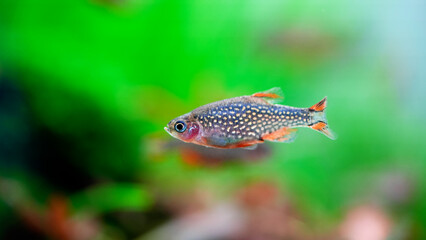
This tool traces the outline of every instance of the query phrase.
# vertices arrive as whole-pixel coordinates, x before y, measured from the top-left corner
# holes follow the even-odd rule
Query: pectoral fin
[[[210,137],[205,137],[205,140],[207,144],[207,146],[217,147],[219,148],[223,148],[227,146],[230,143],[228,139],[223,137],[217,136],[208,136]]]

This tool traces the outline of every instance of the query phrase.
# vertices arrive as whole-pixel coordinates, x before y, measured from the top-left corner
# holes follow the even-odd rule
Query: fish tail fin
[[[327,106],[327,97],[324,97],[323,99],[309,108],[310,113],[311,111],[311,115],[312,123],[308,126],[311,128],[322,133],[332,140],[336,140],[336,136],[333,132],[329,127],[327,121],[325,113],[325,110]]]

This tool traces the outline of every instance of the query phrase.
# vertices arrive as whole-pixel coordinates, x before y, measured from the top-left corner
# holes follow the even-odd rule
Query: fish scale
[[[241,103],[233,103],[228,105],[218,106],[211,109],[206,113],[199,116],[199,121],[206,131],[212,131],[220,129],[220,131],[217,131],[217,135],[230,138],[260,139],[262,135],[274,132],[284,127],[297,127],[307,125],[309,124],[311,119],[308,109],[304,109],[278,105],[263,105],[240,102]]]

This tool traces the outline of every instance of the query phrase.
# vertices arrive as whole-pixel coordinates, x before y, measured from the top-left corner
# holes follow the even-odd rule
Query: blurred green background
[[[420,0],[396,1],[277,0],[253,1],[91,0],[36,1],[31,0],[0,0],[0,239],[281,239],[426,239],[425,139],[426,67],[426,3]],[[273,87],[282,87],[285,96],[284,105],[308,107],[328,95],[328,121],[339,137],[335,142],[309,129],[301,129],[296,141],[290,144],[266,143],[262,153],[254,160],[247,160],[252,153],[224,151],[222,159],[212,159],[217,153],[175,142],[163,129],[168,121],[201,105],[226,98],[251,94]]]

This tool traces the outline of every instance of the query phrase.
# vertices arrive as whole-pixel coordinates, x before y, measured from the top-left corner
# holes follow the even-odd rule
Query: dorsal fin
[[[258,97],[263,99],[269,103],[275,103],[281,101],[284,97],[281,88],[277,87],[274,87],[274,88],[261,92],[255,93],[251,96],[254,97]]]

